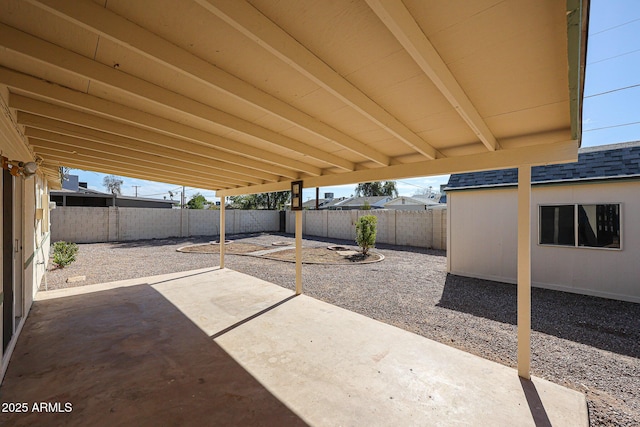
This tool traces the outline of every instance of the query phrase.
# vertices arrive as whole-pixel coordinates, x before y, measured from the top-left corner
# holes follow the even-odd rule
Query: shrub
[[[371,207],[369,202],[365,200],[362,206],[361,210],[371,210]]]
[[[362,248],[362,252],[365,257],[368,253],[369,249],[375,246],[376,234],[377,217],[373,215],[366,215],[359,218],[356,224],[356,243]]]
[[[76,255],[78,251],[78,247],[77,244],[63,241],[59,241],[54,243],[53,252],[53,264],[59,268],[63,268],[76,260]]]

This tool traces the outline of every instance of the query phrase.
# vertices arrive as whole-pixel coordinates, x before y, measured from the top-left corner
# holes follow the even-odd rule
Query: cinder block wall
[[[135,208],[108,207],[103,208],[89,207],[57,207],[51,214],[51,230],[53,242],[61,240],[79,243],[138,240],[142,239],[195,236],[219,236],[220,211],[210,210]],[[226,215],[226,233],[233,234],[256,232],[279,232],[279,211],[249,211],[227,210]]]
[[[219,210],[192,210],[137,208],[58,207],[51,212],[51,224],[52,242],[63,240],[79,243],[138,240],[142,239],[195,236],[219,236]],[[303,211],[303,235],[355,241],[355,224],[361,215],[375,215],[378,219],[377,242],[390,244],[441,249],[446,249],[446,210],[414,211],[380,210],[358,211]],[[227,210],[226,215],[226,234],[261,232],[277,232],[279,228],[279,212],[258,210]],[[293,234],[295,230],[295,212],[288,211],[286,215],[286,231]]]
[[[302,212],[303,220],[303,235],[349,240],[356,240],[355,226],[359,217],[365,215],[373,215],[378,218],[377,229],[377,242],[382,243],[439,249],[446,250],[446,210],[405,211],[396,210],[340,211],[323,211],[307,210]],[[286,218],[286,233],[295,233],[295,212],[288,211]]]
[[[119,233],[118,240],[123,241],[180,236],[186,236],[187,231],[183,228],[187,223],[184,218],[187,214],[180,215],[181,211],[176,210],[177,215],[170,209],[136,208],[119,208],[115,211],[119,218]],[[180,222],[181,218],[183,223],[182,228]]]
[[[109,208],[77,207],[58,207],[50,212],[51,230],[51,242],[56,242],[61,240],[78,243],[104,242],[109,240],[109,229],[111,222],[109,219]]]

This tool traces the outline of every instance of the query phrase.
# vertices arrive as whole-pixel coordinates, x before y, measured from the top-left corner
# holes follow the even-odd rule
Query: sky
[[[595,146],[640,140],[640,0],[591,0],[586,74],[583,107],[583,128],[582,147]],[[170,199],[169,190],[174,194],[173,198],[179,200],[183,187],[175,185],[124,177],[119,177],[123,180],[122,195]],[[400,195],[408,196],[426,191],[430,186],[435,191],[448,182],[448,175],[395,180]],[[106,191],[103,182],[104,174],[71,168],[70,174],[79,175],[80,182],[87,182],[90,188],[100,191]],[[335,198],[353,196],[356,184],[342,186],[320,188],[320,198],[326,193],[334,193]],[[208,200],[215,201],[215,191],[185,187],[186,201],[197,193],[203,194]],[[315,199],[315,188],[304,189],[303,200]]]

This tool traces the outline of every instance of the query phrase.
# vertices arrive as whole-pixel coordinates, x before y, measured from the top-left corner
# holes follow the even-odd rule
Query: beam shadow
[[[169,425],[268,425],[307,426],[306,422],[269,391],[174,305],[150,285],[135,285],[85,294],[35,302],[17,345],[0,392],[0,402],[60,402],[63,410],[67,402],[71,404],[71,412],[34,412],[2,414],[2,424],[15,426],[40,425],[129,425],[146,426]]]
[[[532,287],[531,313],[532,317],[532,330],[631,357],[640,358],[640,304]],[[440,300],[437,306],[512,325],[517,325],[517,289],[515,285],[448,274]]]
[[[248,322],[270,311],[292,299],[298,296],[294,294],[250,316],[237,322],[234,324],[222,330],[211,336],[212,339],[215,339]]]
[[[524,393],[536,427],[552,427],[552,426],[534,383],[530,380],[519,377],[520,382]]]

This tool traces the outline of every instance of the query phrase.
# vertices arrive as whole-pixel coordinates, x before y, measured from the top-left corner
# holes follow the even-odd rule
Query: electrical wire
[[[631,122],[622,124],[606,126],[602,127],[584,130],[582,131],[584,132],[588,132],[602,130],[613,128],[629,126],[636,125],[640,124],[640,120],[636,122]]]
[[[607,28],[594,33],[589,34],[589,38],[611,30],[624,26],[635,22],[640,21],[640,18],[637,18],[630,21]]]
[[[582,97],[585,99],[594,97],[608,94],[624,90],[631,89],[638,87],[640,87],[640,84],[636,84],[628,86],[619,88],[618,88],[603,92],[590,95]]]
[[[586,65],[588,66],[603,62],[614,59],[624,56],[640,52],[640,49],[636,49],[631,51],[623,53],[610,57],[587,63]]]

